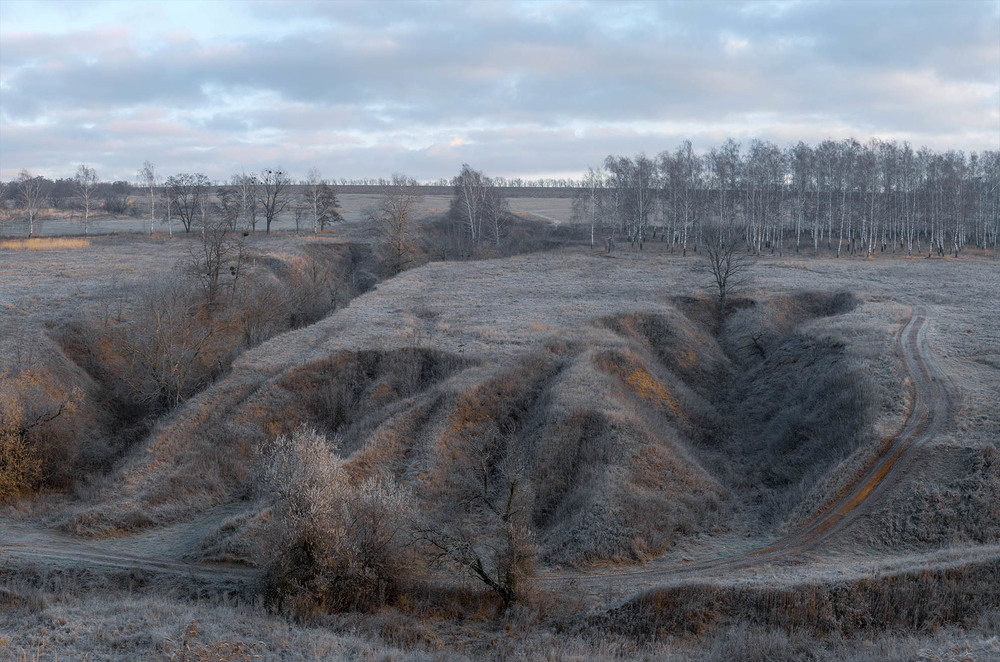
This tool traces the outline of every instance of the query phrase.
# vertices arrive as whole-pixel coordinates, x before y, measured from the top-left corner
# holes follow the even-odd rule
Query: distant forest
[[[754,140],[745,151],[732,139],[702,155],[696,154],[688,141],[673,152],[665,151],[656,156],[608,156],[599,170],[590,169],[579,186],[574,205],[574,218],[601,226],[610,225],[637,244],[659,233],[682,253],[699,245],[705,227],[711,223],[742,232],[747,248],[754,253],[828,249],[840,253],[904,252],[908,254],[958,252],[969,246],[996,252],[1000,209],[1000,151],[934,153],[926,148],[914,151],[908,143],[873,140],[865,144],[852,139],[824,142],[815,148],[801,142],[785,151],[769,142]]]

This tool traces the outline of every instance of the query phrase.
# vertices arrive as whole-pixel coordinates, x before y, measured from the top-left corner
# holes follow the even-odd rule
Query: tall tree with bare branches
[[[264,169],[258,178],[257,187],[258,200],[264,215],[266,233],[270,233],[272,223],[284,210],[290,201],[287,190],[292,182],[285,171],[280,168]]]
[[[78,168],[75,178],[75,185],[79,196],[84,208],[84,216],[85,234],[89,235],[89,219],[92,203],[94,198],[95,188],[98,181],[96,171],[92,168],[82,163]]]
[[[365,209],[365,215],[371,231],[376,235],[380,251],[384,253],[384,261],[389,272],[394,275],[405,269],[413,261],[415,234],[413,225],[422,197],[415,180],[402,174],[394,174],[391,181],[376,206]]]
[[[29,224],[29,237],[34,236],[34,223],[44,199],[44,178],[32,175],[28,170],[21,170],[16,181],[19,195]]]

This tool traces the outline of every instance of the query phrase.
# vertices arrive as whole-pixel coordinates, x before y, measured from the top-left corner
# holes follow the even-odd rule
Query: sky
[[[226,2],[48,1],[0,0],[0,179],[11,180],[23,169],[51,177],[72,177],[80,163],[92,166],[102,180],[131,179],[146,160],[162,175],[199,171],[221,181],[234,173],[280,167],[299,180],[313,167],[330,180],[407,174],[425,182],[455,176],[464,162],[495,177],[579,177],[610,154],[656,154],[689,139],[698,152],[719,146],[726,138],[770,140],[782,147],[850,137],[904,140],[939,151],[1000,149],[1000,0],[898,1],[863,0],[738,2],[344,2],[336,1]]]

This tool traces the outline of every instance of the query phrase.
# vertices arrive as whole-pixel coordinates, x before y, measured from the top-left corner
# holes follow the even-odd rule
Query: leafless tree
[[[160,283],[151,283],[139,290],[135,314],[127,323],[117,326],[113,332],[115,344],[122,348],[131,365],[123,378],[137,400],[169,407],[174,406],[209,382],[220,368],[219,352],[224,350],[213,345],[218,328],[198,315],[198,306],[187,284],[177,280]]]
[[[170,193],[172,208],[177,214],[181,221],[186,233],[190,233],[197,215],[204,211],[204,204],[210,182],[204,174],[198,173],[190,174],[186,172],[167,178],[166,185]]]
[[[583,185],[579,190],[573,201],[572,213],[574,221],[590,226],[590,241],[591,249],[595,248],[595,238],[596,228],[601,210],[601,198],[604,186],[604,173],[600,168],[595,171],[591,166],[583,179]]]
[[[457,231],[456,235],[461,236],[460,243],[465,243],[474,251],[485,243],[492,243],[495,248],[499,250],[506,235],[506,229],[510,218],[509,203],[493,179],[474,169],[467,164],[463,164],[460,174],[451,181],[454,191],[449,212],[449,216]]]
[[[532,496],[529,482],[518,460],[513,434],[484,434],[472,438],[465,454],[460,456],[446,486],[422,524],[417,527],[418,536],[436,562],[461,569],[493,590],[502,600],[506,609],[523,598],[527,583],[534,574],[537,551],[530,523]]]
[[[75,182],[78,194],[82,202],[84,209],[85,234],[89,234],[89,218],[95,190],[98,179],[94,169],[82,163],[78,168],[75,178]]]
[[[307,174],[307,182],[308,188],[306,193],[306,197],[312,214],[313,222],[313,230],[314,234],[318,234],[320,227],[320,204],[321,188],[326,182],[322,178],[320,171],[316,168],[310,168]]]
[[[494,246],[499,252],[507,235],[507,229],[510,218],[510,204],[499,188],[491,183],[486,190],[485,203],[485,213],[491,232]]]
[[[704,248],[704,256],[717,293],[720,312],[724,310],[726,299],[733,291],[747,284],[750,276],[749,272],[753,264],[753,258],[740,249],[741,240],[740,233],[733,227],[723,227],[716,224],[709,227],[706,232]]]
[[[287,193],[287,189],[291,182],[286,172],[279,168],[263,170],[258,179],[256,189],[259,203],[264,215],[266,233],[269,233],[273,222],[284,210],[290,201]]]
[[[24,211],[27,216],[29,224],[29,237],[34,235],[34,224],[44,200],[44,178],[32,175],[28,170],[21,170],[16,181],[19,195],[21,199]]]
[[[238,195],[233,189],[222,188],[217,192],[220,202],[219,213],[207,217],[203,224],[201,242],[191,246],[191,266],[202,287],[206,303],[210,312],[216,306],[223,283],[228,279],[232,299],[244,266],[246,256],[244,233],[239,230],[238,225],[240,210]]]
[[[641,251],[648,232],[648,228],[655,206],[654,189],[657,177],[656,164],[642,153],[634,158],[609,156],[605,159],[604,170],[608,173],[607,184],[609,188],[609,211],[616,224],[617,228],[625,232],[633,246],[637,244]]]
[[[402,174],[394,174],[391,181],[376,206],[366,209],[365,214],[370,229],[377,237],[379,248],[384,254],[384,261],[389,272],[394,275],[405,269],[413,261],[415,234],[414,222],[422,196],[415,180]]]
[[[487,179],[481,171],[477,171],[467,164],[463,164],[460,174],[453,179],[454,195],[451,205],[451,217],[463,227],[466,236],[473,247],[478,246],[482,239],[484,222],[486,217],[486,191],[488,187]]]
[[[146,189],[149,196],[150,206],[150,221],[149,232],[152,237],[155,217],[155,209],[158,181],[154,163],[147,160],[138,172],[138,178],[139,185]]]
[[[258,204],[258,195],[257,191],[258,181],[254,176],[242,172],[231,177],[229,188],[233,190],[240,209],[240,215],[245,226],[251,233],[256,231]]]

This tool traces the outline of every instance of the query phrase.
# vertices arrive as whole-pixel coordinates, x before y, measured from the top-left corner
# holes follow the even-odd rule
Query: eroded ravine
[[[912,384],[912,405],[903,426],[863,473],[815,514],[775,540],[742,548],[731,554],[702,559],[667,560],[665,556],[641,566],[578,572],[572,571],[549,573],[540,583],[552,587],[569,582],[593,597],[603,596],[602,603],[612,603],[652,588],[663,582],[676,584],[712,576],[731,576],[772,564],[779,564],[821,549],[853,526],[861,518],[875,510],[880,502],[904,477],[918,447],[931,441],[948,421],[952,405],[942,377],[930,359],[926,342],[927,310],[923,303],[913,303],[908,321],[899,335],[898,346]]]
[[[867,471],[848,488],[811,518],[771,543],[743,549],[726,556],[708,559],[675,561],[662,557],[642,566],[610,567],[587,571],[553,569],[539,577],[539,588],[557,590],[572,585],[583,590],[604,605],[667,581],[675,583],[707,575],[731,575],[818,549],[850,528],[861,517],[873,511],[891,488],[899,483],[913,459],[915,448],[931,440],[948,421],[951,406],[949,396],[935,365],[929,358],[926,345],[927,312],[924,304],[914,304],[910,318],[899,336],[899,347],[912,383],[912,407],[900,432],[886,445]],[[119,549],[106,540],[80,541],[66,534],[28,529],[16,522],[0,520],[0,566],[34,562],[50,566],[96,566],[139,571],[215,581],[219,585],[245,585],[256,577],[257,571],[228,565],[189,562],[134,550]]]

